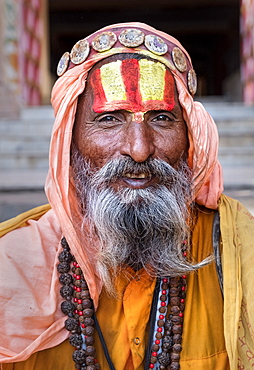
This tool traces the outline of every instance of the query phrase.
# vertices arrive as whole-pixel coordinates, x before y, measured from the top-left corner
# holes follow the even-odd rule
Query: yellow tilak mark
[[[112,62],[108,64],[103,65],[100,69],[101,77],[101,81],[107,101],[110,102],[117,100],[126,100],[126,96],[125,87],[122,79],[121,70],[121,61],[115,61],[117,62]]]
[[[142,58],[139,62],[140,70],[140,82],[139,80],[140,92],[142,97],[142,101],[155,100],[163,100],[164,96],[165,78],[166,67],[160,63],[155,63],[154,61],[150,61]]]

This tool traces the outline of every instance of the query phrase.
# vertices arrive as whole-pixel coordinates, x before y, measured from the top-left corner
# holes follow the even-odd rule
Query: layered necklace
[[[98,323],[89,290],[81,269],[71,252],[68,244],[65,238],[62,238],[61,243],[63,249],[58,256],[59,262],[57,269],[60,274],[59,279],[61,286],[60,293],[64,300],[61,304],[61,309],[64,314],[68,316],[65,322],[65,328],[70,332],[69,341],[71,345],[75,347],[73,354],[73,359],[76,370],[94,370],[101,369],[96,357],[96,351],[94,345],[94,333],[96,329],[99,336],[110,370],[115,370],[114,366],[108,352],[107,347]],[[145,365],[144,369],[176,370],[180,370],[180,357],[182,337],[183,319],[183,313],[185,304],[186,288],[186,275],[180,277],[166,277],[158,279],[156,285],[151,309],[150,320],[150,328],[148,348],[146,352]],[[187,249],[187,243],[183,241],[183,253],[186,257]]]

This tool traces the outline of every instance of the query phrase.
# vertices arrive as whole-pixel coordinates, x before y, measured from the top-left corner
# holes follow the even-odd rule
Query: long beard
[[[72,165],[77,193],[84,219],[89,219],[93,230],[98,236],[100,241],[100,247],[96,256],[97,270],[109,294],[115,294],[113,281],[123,266],[127,264],[135,270],[145,268],[151,276],[174,276],[188,273],[197,269],[209,262],[205,260],[198,264],[193,264],[182,255],[182,244],[184,240],[189,238],[189,229],[187,222],[191,200],[191,173],[185,161],[181,162],[177,171],[164,161],[156,159],[152,159],[142,163],[136,163],[130,158],[117,159],[110,161],[99,170],[93,171],[88,163],[73,145],[72,154]],[[144,173],[148,175],[154,175],[159,179],[159,183],[144,189],[132,189],[125,187],[115,190],[112,184],[126,173]]]

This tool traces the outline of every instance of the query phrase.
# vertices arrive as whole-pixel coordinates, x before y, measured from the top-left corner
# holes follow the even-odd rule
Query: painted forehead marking
[[[134,59],[127,59],[127,60],[111,62],[94,71],[91,76],[91,83],[94,94],[94,99],[93,110],[98,113],[106,111],[111,111],[121,109],[129,110],[133,112],[145,112],[151,110],[171,110],[175,107],[174,92],[174,80],[172,75],[168,69],[161,63],[152,61],[145,59],[138,60]]]

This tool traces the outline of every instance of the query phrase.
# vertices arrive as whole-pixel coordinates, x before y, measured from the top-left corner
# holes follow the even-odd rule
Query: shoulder
[[[55,214],[49,205],[44,205],[30,210],[0,224],[0,255],[6,253],[16,255],[19,250],[21,254],[32,250],[35,252],[44,251],[48,250],[54,253],[58,245],[62,235],[60,224]]]
[[[242,203],[235,199],[229,197],[223,194],[222,194],[219,201],[219,210],[221,218],[221,222],[223,223],[225,227],[226,227],[228,223],[228,227],[232,226],[232,224],[236,225],[239,229],[239,227],[247,229],[250,228],[253,232],[254,230],[254,217],[249,211]]]
[[[23,227],[28,226],[30,220],[34,220],[36,221],[40,219],[44,214],[48,212],[51,208],[49,204],[47,204],[32,209],[21,214],[15,217],[1,223],[0,224],[0,237],[1,237],[13,230]]]

